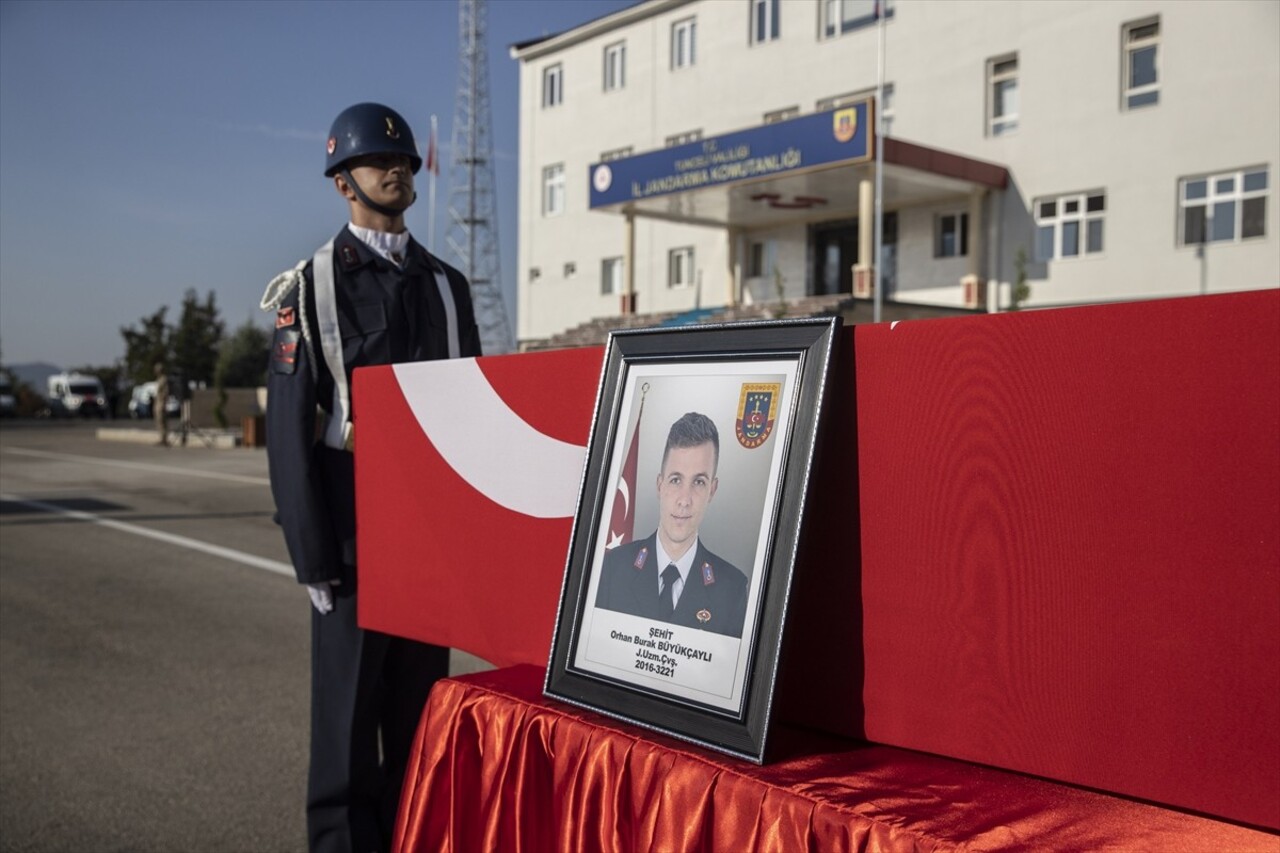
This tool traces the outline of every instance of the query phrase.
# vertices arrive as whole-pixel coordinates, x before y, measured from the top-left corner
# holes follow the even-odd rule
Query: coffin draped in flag
[[[362,368],[355,376],[357,522],[360,575],[359,620],[363,627],[466,650],[498,666],[526,663],[546,664],[599,377],[602,349],[590,348],[540,353]]]

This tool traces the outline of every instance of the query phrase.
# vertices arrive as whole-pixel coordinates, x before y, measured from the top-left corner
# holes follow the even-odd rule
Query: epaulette
[[[271,280],[267,286],[260,303],[260,309],[269,312],[275,311],[294,288],[300,286],[304,280],[303,271],[310,259],[303,259],[293,268],[278,275]]]
[[[260,308],[267,312],[275,312],[296,286],[299,292],[298,303],[298,313],[302,336],[308,357],[308,362],[313,381],[318,381],[318,364],[315,357],[314,346],[308,324],[305,318],[307,314],[305,279],[304,270],[310,260],[304,259],[293,268],[278,275],[269,282],[260,302]]]

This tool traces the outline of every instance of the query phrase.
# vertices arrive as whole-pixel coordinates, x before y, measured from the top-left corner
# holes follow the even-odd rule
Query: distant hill
[[[19,382],[28,383],[36,393],[43,394],[46,388],[47,378],[51,375],[62,372],[62,368],[52,364],[39,362],[31,363],[8,365],[7,369],[11,371]]]

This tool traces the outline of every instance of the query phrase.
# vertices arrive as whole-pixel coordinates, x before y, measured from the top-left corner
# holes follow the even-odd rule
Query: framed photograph
[[[840,319],[828,318],[618,331],[610,334],[571,540],[545,688],[549,696],[758,763],[763,763],[789,594],[828,376]]]

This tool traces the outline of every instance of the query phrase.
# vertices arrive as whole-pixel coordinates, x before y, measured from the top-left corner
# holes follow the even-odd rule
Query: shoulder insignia
[[[291,327],[295,325],[297,321],[295,308],[291,306],[283,306],[277,309],[276,316],[275,327],[278,329]]]
[[[297,368],[298,347],[300,334],[298,329],[294,328],[277,329],[272,347],[271,360],[271,369],[273,373],[291,375],[295,373]]]
[[[303,271],[310,259],[303,259],[293,268],[278,275],[269,282],[260,302],[260,308],[264,311],[276,311],[290,292],[304,281]]]
[[[634,568],[638,570],[643,569],[647,559],[648,551],[647,547],[642,547],[638,553],[633,564]]]
[[[705,587],[715,583],[715,576],[711,564],[708,562],[704,562],[701,568],[702,580]]]

